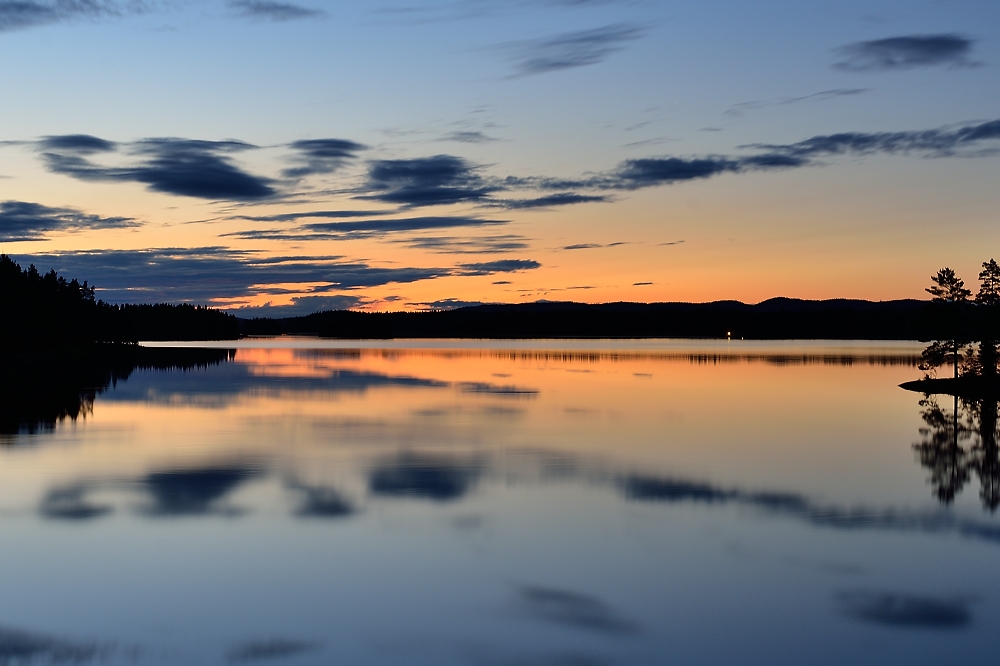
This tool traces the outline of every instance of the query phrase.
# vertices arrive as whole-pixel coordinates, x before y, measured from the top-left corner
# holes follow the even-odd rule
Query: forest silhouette
[[[44,349],[78,347],[96,344],[134,344],[140,340],[191,340],[234,339],[238,337],[238,325],[235,316],[214,309],[183,304],[110,304],[95,298],[95,289],[87,281],[69,280],[52,270],[43,274],[32,265],[25,269],[6,255],[0,255],[0,308],[4,321],[0,331],[0,343],[7,349]]]

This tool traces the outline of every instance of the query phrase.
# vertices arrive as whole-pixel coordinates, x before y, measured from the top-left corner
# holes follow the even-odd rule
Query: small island
[[[979,275],[980,289],[973,299],[971,291],[951,268],[942,268],[932,279],[933,285],[926,290],[933,297],[926,309],[926,315],[936,334],[922,353],[920,368],[924,373],[923,378],[901,384],[904,389],[930,395],[941,394],[976,400],[1000,398],[1000,378],[997,371],[1000,330],[1000,266],[993,258],[982,264],[983,268]],[[938,371],[943,368],[950,368],[952,377],[937,377]]]

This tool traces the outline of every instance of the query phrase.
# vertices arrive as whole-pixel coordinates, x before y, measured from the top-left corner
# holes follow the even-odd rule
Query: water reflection
[[[998,518],[959,501],[962,487],[990,477],[988,450],[996,451],[997,405],[926,403],[913,410],[914,396],[894,387],[911,376],[916,354],[813,349],[774,349],[742,355],[700,351],[421,349],[240,349],[203,368],[132,371],[96,393],[85,419],[66,417],[43,432],[19,431],[17,446],[0,449],[0,519],[10,547],[0,548],[1,626],[0,635],[0,664],[127,660],[129,649],[101,653],[109,645],[135,645],[135,663],[580,664],[663,663],[918,663],[973,658],[996,640],[984,619],[1000,612],[1000,582],[990,566],[1000,547]],[[917,424],[924,424],[917,450],[949,506],[927,493],[923,470],[906,460]]]
[[[152,501],[143,511],[154,516],[178,516],[205,515],[218,512],[225,516],[241,513],[238,509],[222,505],[222,500],[240,485],[258,474],[258,470],[251,466],[239,466],[233,465],[194,469],[169,470],[150,473],[140,480],[140,484]]]
[[[530,619],[536,619],[590,632],[624,635],[639,633],[640,625],[633,620],[623,616],[598,597],[565,590],[534,586],[521,586],[518,590],[518,602],[516,606],[519,613]]]
[[[40,661],[56,664],[70,663],[77,664],[100,660],[105,661],[115,651],[114,647],[95,643],[77,642],[27,632],[14,629],[0,628],[0,664],[27,664]]]
[[[843,614],[854,619],[877,625],[914,628],[953,629],[960,628],[970,624],[972,617],[970,600],[962,598],[943,598],[927,597],[896,593],[865,590],[855,590],[838,593],[836,598]]]
[[[465,495],[481,473],[481,464],[477,461],[468,461],[441,456],[432,456],[409,453],[404,453],[395,459],[384,463],[372,470],[369,479],[369,488],[372,495],[394,498],[422,498],[440,501],[456,500]]]
[[[938,500],[944,504],[951,504],[975,475],[979,480],[981,504],[986,509],[994,513],[1000,505],[1000,452],[997,441],[998,431],[998,402],[996,398],[971,399],[952,397],[952,407],[942,407],[937,396],[927,395],[920,401],[921,416],[926,426],[920,429],[921,441],[913,445],[919,462],[929,473],[928,480]]]
[[[15,355],[2,360],[5,399],[0,402],[0,444],[11,444],[13,435],[52,431],[57,424],[67,419],[73,421],[91,414],[96,397],[130,378],[137,370],[148,369],[164,370],[173,369],[183,370],[202,369],[221,364],[234,358],[236,351],[221,349],[143,349],[98,349],[93,350],[59,353],[47,355],[29,354]]]

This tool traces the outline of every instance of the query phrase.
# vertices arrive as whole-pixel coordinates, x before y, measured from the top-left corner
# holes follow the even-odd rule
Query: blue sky
[[[0,164],[0,251],[95,282],[106,300],[168,300],[210,303],[248,314],[288,314],[326,307],[413,309],[477,302],[741,299],[752,302],[773,296],[887,298],[920,297],[930,272],[950,264],[971,282],[997,242],[1000,117],[997,39],[1000,5],[988,2],[758,3],[571,0],[339,3],[33,0],[0,3],[0,83],[5,87]]]

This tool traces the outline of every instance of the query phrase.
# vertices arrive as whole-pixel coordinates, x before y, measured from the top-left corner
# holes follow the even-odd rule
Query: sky
[[[108,302],[188,302],[225,308],[241,316],[290,316],[326,309],[423,310],[477,303],[762,300],[774,297],[894,299],[924,297],[931,273],[949,265],[974,288],[980,264],[1000,253],[1000,4],[992,0],[821,2],[706,0],[697,4],[648,0],[295,0],[0,0],[0,250],[22,263],[91,282]]]

